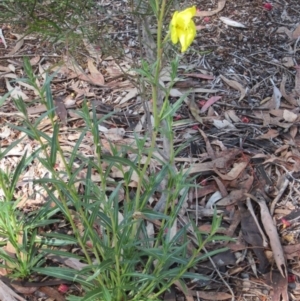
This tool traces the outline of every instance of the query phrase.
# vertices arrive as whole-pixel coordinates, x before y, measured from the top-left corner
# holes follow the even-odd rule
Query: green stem
[[[152,112],[154,120],[154,127],[152,131],[151,143],[149,152],[141,173],[141,177],[138,184],[135,202],[136,201],[135,207],[137,211],[140,205],[140,195],[142,187],[142,183],[147,170],[155,148],[156,140],[158,133],[159,126],[161,122],[160,114],[158,111],[158,107],[162,110],[162,104],[159,103],[159,90],[161,89],[159,81],[162,63],[163,51],[163,43],[165,42],[166,38],[162,42],[162,38],[163,22],[165,13],[166,5],[167,0],[163,0],[159,8],[159,2],[160,1],[156,0],[156,11],[159,12],[157,21],[157,25],[156,56],[156,63],[153,80],[151,85],[152,87]],[[138,300],[139,296],[145,292],[144,289],[140,289],[140,294],[139,292],[135,299]],[[134,228],[132,233],[136,233],[137,225],[139,224],[135,223]],[[145,270],[147,270],[147,266],[152,262],[152,260],[148,260]],[[158,238],[155,245],[159,244],[158,243],[159,239]]]
[[[154,127],[152,131],[151,144],[147,159],[145,163],[141,173],[141,177],[138,184],[135,201],[136,201],[135,205],[136,211],[140,205],[140,196],[142,187],[142,183],[147,170],[155,148],[156,140],[158,134],[158,130],[160,123],[158,108],[159,103],[158,96],[160,87],[159,80],[162,62],[162,57],[163,53],[162,44],[163,44],[162,37],[163,22],[165,11],[166,4],[166,0],[163,0],[160,9],[159,6],[159,1],[157,0],[156,3],[156,8],[159,13],[158,19],[157,21],[158,25],[157,32],[156,64],[152,86],[152,110],[154,121]]]

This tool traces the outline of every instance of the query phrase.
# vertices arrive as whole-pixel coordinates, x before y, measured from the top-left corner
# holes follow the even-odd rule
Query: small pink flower
[[[205,23],[209,23],[211,21],[210,17],[204,17],[203,20]]]
[[[264,9],[268,11],[271,11],[273,7],[271,3],[265,3],[263,6]]]
[[[67,293],[67,292],[69,289],[69,287],[65,284],[60,284],[58,288],[58,291],[61,293]]]
[[[290,227],[291,226],[291,222],[287,220],[284,218],[282,218],[281,221],[283,225],[283,227],[284,229]]]
[[[243,123],[249,123],[250,121],[248,117],[244,116],[243,116],[241,120]]]
[[[293,274],[289,274],[288,277],[288,283],[295,283],[296,281],[296,276]]]
[[[206,101],[207,100],[200,100],[199,103],[200,107],[203,107],[205,105]]]

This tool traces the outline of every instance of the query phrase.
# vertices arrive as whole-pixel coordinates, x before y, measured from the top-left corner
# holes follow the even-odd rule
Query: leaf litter
[[[291,275],[300,276],[299,260],[300,252],[299,242],[300,158],[299,109],[300,99],[299,16],[294,12],[300,10],[298,1],[288,0],[283,6],[276,2],[266,11],[258,0],[241,6],[233,1],[218,0],[215,4],[211,1],[202,1],[198,11],[196,21],[202,28],[197,38],[200,53],[208,50],[208,54],[197,56],[190,54],[183,58],[185,66],[194,66],[176,82],[171,92],[171,100],[176,100],[190,89],[194,96],[189,96],[178,113],[182,118],[174,123],[175,143],[183,144],[187,135],[191,140],[190,145],[179,153],[175,160],[178,167],[183,166],[184,172],[196,177],[197,188],[190,191],[190,197],[180,218],[193,218],[201,229],[209,230],[214,207],[223,217],[222,232],[237,240],[234,244],[229,243],[231,257],[225,252],[218,255],[218,268],[227,275],[226,280],[237,298],[288,300],[288,295],[295,300],[300,298],[299,281],[290,281]],[[101,116],[113,111],[114,115],[105,124],[106,131],[102,133],[101,142],[108,152],[112,152],[112,146],[130,145],[134,150],[134,139],[128,137],[145,114],[136,88],[122,71],[124,66],[128,71],[134,61],[126,58],[121,64],[112,57],[103,57],[101,51],[89,42],[83,41],[90,57],[84,65],[62,52],[60,57],[64,63],[61,67],[56,67],[57,60],[36,51],[30,62],[33,67],[39,65],[40,86],[49,67],[57,71],[52,87],[57,108],[55,112],[63,125],[60,138],[65,149],[71,149],[78,136],[75,130],[83,124],[83,120],[72,112],[72,108],[81,106],[84,98],[94,101],[100,99],[95,111]],[[34,97],[34,88],[10,80],[22,77],[22,62],[16,55],[23,56],[30,49],[21,33],[15,36],[18,40],[5,39],[8,29],[2,31],[1,39],[8,44],[0,52],[8,57],[1,60],[1,93],[11,92],[13,97],[22,97],[26,102]],[[208,300],[228,300],[233,297],[228,289],[220,280],[207,283],[190,283],[188,291],[182,291],[179,282],[171,300],[179,300],[184,295],[187,301],[202,298]],[[24,177],[19,184],[24,202],[23,210],[34,210],[34,206],[42,206],[47,195],[40,187],[35,187]],[[27,137],[1,160],[1,168],[14,168],[24,152],[35,148]],[[17,124],[20,117],[9,98],[1,107],[0,116],[2,121]],[[1,150],[23,134],[7,127],[1,127]],[[25,176],[42,178],[46,171],[34,161]],[[45,108],[38,104],[30,104],[26,111],[33,119],[45,112]],[[88,156],[93,155],[93,146],[87,134],[80,147],[80,152]],[[215,266],[194,266],[195,270],[207,275],[214,271]],[[124,177],[119,170],[111,170],[109,175],[112,180]],[[6,300],[24,300],[14,293],[1,297]],[[69,263],[60,258],[61,264],[76,269],[80,263]],[[50,122],[43,123],[43,131],[51,134]],[[152,164],[159,169],[162,162],[153,157]],[[149,234],[160,224],[149,223]],[[173,236],[180,224],[178,220],[172,227]],[[209,23],[202,27],[203,18],[210,16]],[[132,174],[132,188],[137,180],[137,174]],[[82,180],[87,172],[84,168],[78,178]],[[211,243],[206,248],[213,249],[219,247]],[[290,64],[286,64],[285,57],[292,57]],[[199,100],[205,100],[206,105],[200,107]],[[143,127],[139,127],[138,135],[142,135]],[[100,181],[99,177],[94,174],[94,181]],[[133,152],[127,155],[134,161]],[[10,291],[4,287],[2,295]],[[168,76],[163,79],[168,85]],[[162,148],[159,139],[157,145]]]

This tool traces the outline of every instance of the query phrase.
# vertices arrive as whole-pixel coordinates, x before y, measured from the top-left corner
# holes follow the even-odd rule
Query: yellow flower
[[[183,11],[180,12],[176,11],[173,16],[170,25],[171,35],[171,39],[174,44],[178,43],[178,41],[180,42],[181,46],[181,52],[185,52],[189,46],[190,46],[194,39],[196,35],[196,27],[194,21],[191,19],[195,16],[196,12],[196,7],[194,6],[189,8],[188,8]]]

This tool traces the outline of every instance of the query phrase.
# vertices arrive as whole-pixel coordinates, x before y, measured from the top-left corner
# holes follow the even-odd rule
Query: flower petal
[[[177,11],[175,11],[172,18],[171,22],[171,26],[176,26],[177,20],[177,19],[179,12]]]
[[[173,43],[173,44],[177,44],[178,40],[178,35],[177,31],[175,27],[171,28],[171,39]]]
[[[197,7],[193,6],[189,8],[188,8],[181,12],[180,13],[180,14],[186,16],[184,17],[190,20],[196,15],[196,8]]]
[[[194,39],[196,35],[196,27],[193,21],[190,21],[190,23],[187,29],[183,32],[181,32],[181,34],[179,37],[180,43],[182,47],[181,52],[185,52],[189,46],[190,46]]]
[[[171,39],[174,44],[175,44],[179,41],[181,45],[181,50],[182,52],[186,51],[189,46],[190,46],[196,35],[196,27],[194,21],[191,19],[195,16],[196,12],[196,7],[194,6],[189,8],[188,8],[183,11],[180,12],[176,11],[173,15],[172,19],[170,23]]]

